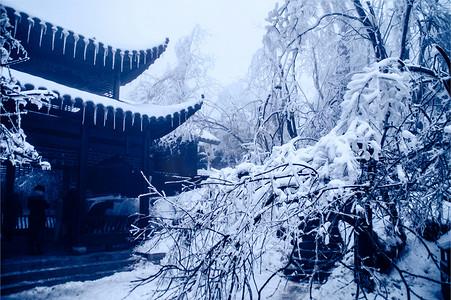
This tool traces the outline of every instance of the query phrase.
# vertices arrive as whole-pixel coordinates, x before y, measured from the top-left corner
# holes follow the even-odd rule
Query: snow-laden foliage
[[[444,1],[363,1],[357,0],[331,1],[287,0],[281,2],[268,15],[267,33],[263,38],[263,47],[254,55],[247,77],[239,84],[247,86],[246,93],[235,95],[233,101],[221,101],[222,106],[226,106],[228,102],[233,103],[225,109],[222,107],[216,111],[224,116],[216,129],[233,141],[227,151],[233,153],[237,147],[250,150],[246,153],[260,163],[272,150],[273,146],[281,145],[295,137],[301,137],[303,145],[311,145],[331,130],[339,120],[341,105],[347,85],[353,75],[372,63],[389,57],[397,57],[406,63],[433,69],[436,43],[449,54],[450,24],[446,21],[450,16],[449,5]],[[256,108],[249,113],[253,116],[244,127],[253,129],[253,138],[249,139],[246,135],[237,135],[227,124],[227,116],[251,106]],[[236,103],[242,104],[235,108]]]
[[[262,149],[257,151],[270,151],[274,145],[279,145],[296,136],[302,136],[304,144],[309,144],[331,130],[338,120],[340,107],[346,85],[350,79],[350,73],[357,71],[367,64],[368,52],[362,50],[365,46],[360,39],[356,39],[354,30],[363,31],[353,23],[357,23],[351,3],[343,2],[301,1],[286,1],[269,13],[268,20],[270,24],[263,39],[264,48],[256,54],[251,69],[251,78],[261,90],[259,115],[255,143]]]
[[[2,119],[1,127],[0,150],[0,161],[10,160],[15,165],[34,163],[39,163],[44,169],[49,167],[47,162],[41,162],[41,157],[37,152],[33,146],[26,141],[26,135],[21,126],[21,118],[24,113],[23,108],[27,103],[31,103],[40,107],[44,105],[49,105],[49,100],[57,96],[54,93],[46,90],[23,90],[13,78],[9,76],[1,76],[1,95],[2,97],[0,107],[1,111],[0,116]]]
[[[3,71],[3,67],[23,61],[28,60],[28,55],[25,49],[18,40],[14,38],[12,33],[13,27],[10,23],[6,11],[2,5],[0,8],[0,55],[0,64]]]
[[[0,162],[8,160],[15,165],[19,164],[38,163],[44,168],[49,168],[48,162],[41,162],[41,158],[32,145],[26,141],[26,135],[21,127],[21,117],[23,113],[23,107],[29,103],[42,107],[44,105],[48,105],[50,99],[56,96],[54,93],[44,90],[23,90],[16,80],[12,78],[9,69],[9,65],[22,62],[28,59],[27,53],[18,40],[13,37],[12,33],[13,27],[10,23],[5,10],[1,6],[0,31],[1,71],[0,85],[1,89],[0,117],[2,121],[0,125],[1,132],[0,141]]]
[[[292,269],[290,275],[310,279],[319,278],[324,258],[339,261],[344,254],[348,259],[339,262],[356,271],[357,292],[361,286],[377,294],[384,290],[380,280],[375,283],[379,270],[388,272],[392,266],[403,276],[403,272],[396,265],[396,260],[406,241],[406,230],[417,235],[421,223],[415,213],[427,212],[423,218],[434,218],[450,188],[449,159],[449,135],[445,130],[449,124],[450,99],[438,76],[425,83],[418,83],[419,76],[396,59],[386,59],[372,65],[352,77],[342,104],[342,112],[337,125],[312,146],[304,146],[297,137],[284,144],[273,148],[268,158],[261,164],[243,163],[234,168],[227,168],[214,172],[201,188],[170,199],[160,195],[160,202],[168,202],[177,214],[169,216],[160,216],[151,222],[153,226],[147,241],[147,248],[159,247],[163,244],[170,248],[159,272],[142,281],[158,280],[161,291],[154,296],[179,297],[189,299],[213,298],[217,299],[260,298],[266,285]],[[429,93],[428,104],[422,104],[423,113],[415,114],[418,98],[415,92],[421,88],[435,93]],[[313,243],[314,256],[308,260],[303,256],[308,243]],[[342,243],[333,236],[333,230],[338,227],[343,240]],[[423,171],[411,169],[412,159],[417,166],[424,165]],[[256,281],[257,274],[265,276],[267,281]],[[422,121],[422,129],[412,130]],[[333,259],[325,253],[335,252]],[[306,269],[309,263],[313,269]]]

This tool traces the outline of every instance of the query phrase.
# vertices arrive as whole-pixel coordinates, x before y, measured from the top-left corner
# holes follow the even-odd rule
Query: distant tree
[[[256,103],[251,102],[254,97],[251,90],[247,86],[245,80],[240,80],[223,88],[217,95],[217,100],[207,103],[210,112],[202,120],[202,125],[217,136],[221,142],[216,148],[218,153],[217,154],[220,158],[220,165],[225,166],[235,166],[244,161],[252,149],[253,140],[256,115]]]
[[[180,103],[191,100],[199,99],[201,94],[209,91],[214,84],[207,73],[212,65],[211,58],[202,53],[201,47],[206,37],[206,33],[197,25],[190,34],[179,39],[175,46],[175,52],[177,60],[176,64],[172,66],[168,66],[167,70],[162,75],[154,76],[147,72],[145,72],[134,86],[133,90],[130,92],[130,96],[138,102],[145,103],[152,103],[162,105],[167,105]]]

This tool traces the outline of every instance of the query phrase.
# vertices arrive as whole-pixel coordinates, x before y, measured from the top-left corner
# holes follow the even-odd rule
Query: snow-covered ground
[[[122,272],[97,280],[81,282],[70,282],[50,287],[37,287],[33,289],[12,295],[2,296],[2,299],[9,300],[44,299],[104,299],[113,300],[128,299],[132,300],[139,299],[153,299],[156,283],[149,283],[138,287],[131,291],[137,284],[136,280],[146,277],[157,272],[159,266],[141,261],[132,271]],[[311,290],[312,299],[355,299],[356,287],[353,281],[353,272],[340,264],[333,272],[326,283],[314,285]],[[398,265],[399,269],[418,275],[440,280],[440,274],[422,243],[411,235],[404,255]],[[279,277],[272,280],[265,292],[263,299],[278,299],[282,300],[295,299],[310,299],[310,288],[308,283],[293,283]],[[407,299],[407,292],[398,272],[394,270],[389,276],[380,275],[376,281],[380,282],[379,295],[375,293],[365,295],[370,299],[387,299],[396,300]],[[443,299],[440,284],[423,279],[404,274],[406,282],[411,286],[411,299]],[[439,259],[439,250],[435,243],[425,242],[434,256]],[[266,276],[257,277],[257,282],[264,282]],[[352,262],[352,256],[345,260],[346,263]],[[361,292],[359,299],[365,299]]]
[[[121,299],[127,297],[132,288],[136,285],[132,281],[142,278],[154,273],[157,269],[157,266],[150,264],[140,264],[133,270],[125,272],[120,272],[113,275],[96,280],[80,282],[80,281],[69,282],[51,287],[39,287],[26,291],[6,296],[2,296],[2,299],[62,299],[106,299],[110,300]],[[126,299],[146,299],[150,298],[149,293],[152,293],[152,286],[148,285],[137,289]]]
[[[407,244],[404,255],[398,263],[399,269],[410,273],[440,281],[440,272],[429,255],[426,249],[418,239],[409,236],[408,244]],[[350,270],[343,266],[339,266],[333,272],[325,284],[314,290],[313,295],[313,299],[355,299],[356,286],[353,282],[353,271]],[[394,269],[389,275],[379,275],[375,281],[379,284],[378,293],[367,294],[368,299],[388,299],[395,300],[408,299],[406,289],[398,271]],[[404,273],[403,275],[411,290],[411,299],[443,299],[441,292],[441,285],[437,283],[424,279],[418,278]],[[436,244],[431,242],[425,242],[431,252],[439,262],[440,257],[440,253]],[[365,299],[361,293],[359,299]]]

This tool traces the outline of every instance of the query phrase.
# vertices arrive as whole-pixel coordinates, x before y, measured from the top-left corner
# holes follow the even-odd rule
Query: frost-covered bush
[[[270,281],[281,276],[299,257],[299,248],[312,237],[317,246],[329,244],[333,222],[339,221],[341,234],[343,238],[342,253],[354,252],[356,258],[348,267],[356,270],[356,282],[373,291],[378,268],[389,271],[391,266],[396,266],[396,260],[406,241],[405,231],[416,233],[419,225],[418,212],[435,214],[440,211],[440,204],[449,192],[450,174],[447,165],[449,161],[449,96],[437,77],[430,77],[430,84],[418,83],[418,75],[396,59],[386,59],[372,65],[353,77],[344,96],[341,115],[337,125],[316,143],[306,147],[299,143],[300,138],[295,138],[281,146],[274,147],[269,157],[261,164],[243,163],[234,168],[227,168],[214,172],[201,188],[181,195],[178,199],[160,198],[171,204],[177,212],[177,220],[161,220],[161,232],[150,236],[147,245],[151,248],[163,242],[171,248],[164,259],[161,271],[143,281],[159,279],[162,294],[190,298],[259,298]],[[421,84],[423,90],[433,90],[434,105],[422,105],[422,115],[413,113],[418,99],[414,93]],[[306,277],[312,279],[319,270],[320,252],[314,259],[314,270]],[[414,130],[413,119],[423,124],[423,128]],[[412,169],[412,163],[421,169]]]

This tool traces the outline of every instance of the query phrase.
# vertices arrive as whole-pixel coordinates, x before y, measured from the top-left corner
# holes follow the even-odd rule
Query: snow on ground
[[[144,278],[156,272],[158,267],[150,263],[145,264],[141,263],[133,270],[124,272],[120,272],[113,275],[96,280],[80,282],[80,281],[69,282],[51,287],[37,287],[30,290],[10,295],[2,296],[2,299],[15,300],[22,300],[31,299],[35,300],[46,299],[57,299],[61,300],[78,299],[96,299],[117,300],[126,298],[131,300],[140,299],[146,299],[150,298],[149,293],[152,293],[153,286],[149,284],[138,288],[129,295],[130,290],[137,284],[133,282],[139,278]]]
[[[148,263],[141,262],[136,265],[134,270],[115,274],[98,280],[81,282],[70,282],[50,287],[37,287],[33,289],[12,295],[2,296],[4,300],[51,299],[69,300],[74,299],[101,299],[116,300],[127,299],[131,300],[140,299],[151,299],[156,287],[155,283],[150,283],[139,287],[130,293],[131,289],[136,285],[133,281],[139,278],[143,278],[157,272],[158,266]],[[355,299],[356,286],[353,281],[353,272],[340,264],[333,272],[326,283],[312,285],[312,299]],[[409,236],[408,244],[404,255],[398,264],[400,269],[419,275],[440,280],[440,274],[422,243],[413,236]],[[265,291],[263,299],[289,300],[294,299],[310,299],[310,287],[308,283],[297,283],[288,281],[278,276],[272,280]],[[381,282],[383,287],[379,289],[379,296],[375,293],[367,294],[368,299],[385,299],[396,300],[407,299],[406,289],[397,271],[393,270],[390,275],[379,275],[377,281]],[[411,294],[411,299],[442,299],[440,284],[405,274],[405,278],[411,287],[412,291],[418,295]],[[435,243],[425,242],[433,255],[439,259],[439,250]],[[263,284],[269,274],[265,274],[256,279],[259,285]],[[346,264],[352,263],[352,254],[344,260]],[[364,299],[361,293],[359,299]]]
[[[417,239],[410,235],[406,248],[402,257],[398,263],[399,269],[414,274],[427,277],[440,281],[440,273],[423,244]],[[313,299],[355,299],[356,287],[353,281],[353,271],[341,265],[334,270],[326,283],[313,290]],[[366,294],[368,299],[385,299],[396,300],[407,299],[407,294],[405,286],[397,270],[394,269],[389,275],[378,274],[376,281],[380,283],[380,286],[375,293]],[[404,274],[405,279],[411,289],[411,299],[443,299],[441,292],[441,285],[428,280],[423,279]],[[425,242],[429,249],[436,259],[440,260],[440,253],[436,244],[431,242]],[[352,263],[352,253],[351,256],[344,260],[347,264]],[[364,299],[361,293],[359,299]]]

